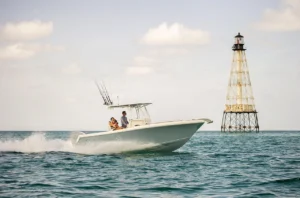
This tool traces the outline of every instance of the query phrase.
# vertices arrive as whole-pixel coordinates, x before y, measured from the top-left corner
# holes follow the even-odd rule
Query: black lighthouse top
[[[235,36],[234,40],[234,44],[232,48],[233,51],[241,50],[242,51],[246,50],[244,47],[244,38],[239,32],[238,35]]]

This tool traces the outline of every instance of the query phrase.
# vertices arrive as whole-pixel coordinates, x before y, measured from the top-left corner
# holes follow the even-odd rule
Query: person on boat
[[[127,128],[127,126],[129,123],[126,116],[127,115],[125,110],[124,112],[123,110],[121,120],[122,128]]]
[[[117,121],[113,116],[109,122],[109,125],[111,129],[116,130],[123,129],[120,127],[119,126]]]
[[[114,128],[113,121],[114,118],[112,116],[109,122],[109,126],[112,130]]]

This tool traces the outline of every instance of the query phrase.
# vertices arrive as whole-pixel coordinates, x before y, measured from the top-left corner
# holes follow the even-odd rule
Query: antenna
[[[109,94],[104,83],[103,82],[99,85],[97,81],[95,81],[95,83],[102,98],[104,102],[104,105],[112,105],[113,103],[113,102],[110,98]]]

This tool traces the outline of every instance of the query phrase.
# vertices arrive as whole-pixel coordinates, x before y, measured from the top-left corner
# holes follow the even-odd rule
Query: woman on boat
[[[109,122],[109,125],[112,130],[118,130],[123,128],[121,127],[119,127],[117,120],[116,120],[113,116]]]

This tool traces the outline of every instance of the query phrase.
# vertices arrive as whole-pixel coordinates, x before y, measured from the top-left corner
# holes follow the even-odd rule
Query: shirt
[[[121,119],[121,123],[123,128],[127,128],[127,124],[129,123],[126,116],[122,116]]]

